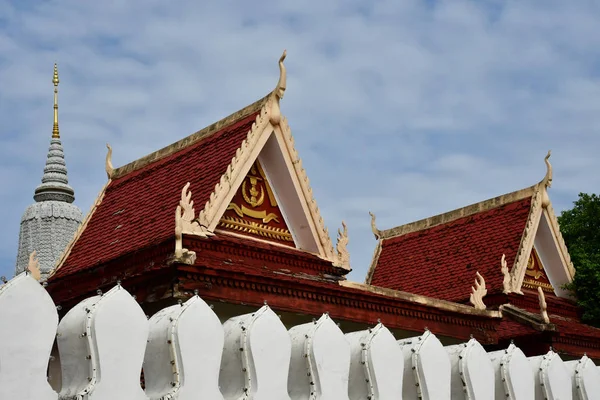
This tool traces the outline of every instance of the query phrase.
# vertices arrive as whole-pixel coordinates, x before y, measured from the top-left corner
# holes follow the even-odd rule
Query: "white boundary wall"
[[[487,353],[474,338],[463,344],[444,347],[432,332],[426,331],[420,336],[397,341],[386,327],[380,324],[368,330],[344,334],[326,313],[317,320],[287,330],[275,313],[266,305],[252,313],[231,318],[222,325],[210,307],[196,295],[184,303],[163,309],[148,319],[134,298],[120,285],[104,294],[86,299],[69,311],[59,323],[56,308],[46,290],[29,275],[23,273],[0,287],[0,400],[46,400],[67,399],[128,400],[163,399],[202,400],[309,400],[399,400],[501,400],[583,400],[600,399],[600,371],[588,357],[564,363],[556,352],[528,358],[513,344],[505,350]],[[50,357],[55,339],[58,346],[58,355]],[[145,390],[140,386],[140,371],[144,370]]]

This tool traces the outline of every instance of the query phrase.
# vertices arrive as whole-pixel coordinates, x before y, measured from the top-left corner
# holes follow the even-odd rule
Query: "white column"
[[[585,355],[580,360],[576,360],[564,362],[572,377],[573,395],[573,400],[600,400],[600,372],[592,360]]]
[[[75,396],[97,400],[147,400],[146,396],[140,385],[140,376],[149,329],[146,317],[139,305],[127,291],[119,285],[103,295],[86,299],[70,310],[60,323],[58,343],[61,360],[63,383],[60,398],[71,398]]]
[[[224,323],[225,341],[219,381],[222,392],[226,400],[237,400],[241,398],[246,398],[256,400],[289,400],[287,389],[287,381],[290,362],[291,344],[287,330],[278,317],[269,307],[265,305],[255,313],[234,317]]]
[[[529,362],[527,358],[521,350],[511,343],[507,349],[488,353],[495,372],[495,400],[530,400],[534,399],[534,376]]]
[[[47,380],[47,370],[52,347],[54,342],[58,321],[58,315],[54,304],[48,293],[34,278],[23,272],[0,287],[0,399],[25,399],[48,400],[58,399],[57,393],[53,391]]]
[[[477,340],[472,339],[465,343],[457,345],[447,346],[445,348],[449,356],[452,368],[451,382],[452,400],[494,400],[495,396],[494,389],[495,379],[493,367],[487,353]]]
[[[351,400],[361,400],[365,399],[378,400],[393,400],[402,399],[402,387],[404,368],[404,356],[393,335],[383,324],[379,323],[372,329],[345,334],[351,346],[351,364],[349,386],[349,395]]]
[[[184,303],[166,308],[156,313],[149,321],[150,333],[144,361],[144,371],[146,394],[152,399],[160,399],[164,398],[184,400],[222,400],[223,396],[219,390],[219,370],[223,351],[224,337],[223,328],[217,316],[205,302],[196,295]]]
[[[344,335],[337,325],[325,313],[320,319],[313,322],[293,327],[289,331],[292,344],[292,355],[288,380],[288,390],[292,400],[308,399],[331,400],[348,400],[348,380],[350,364],[350,347]]]
[[[429,331],[425,331],[425,333],[421,336],[401,340],[397,341],[403,351],[404,359],[403,400],[450,400],[451,386],[451,368],[447,353],[441,343],[434,334]]]
[[[571,376],[559,355],[551,350],[546,355],[529,357],[530,365],[534,375],[535,385],[535,400],[572,400]]]

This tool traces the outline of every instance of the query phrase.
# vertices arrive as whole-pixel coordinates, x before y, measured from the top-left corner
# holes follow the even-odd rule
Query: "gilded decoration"
[[[252,164],[251,168],[221,219],[218,226],[223,229],[230,230],[274,240],[278,242],[290,245],[294,244],[293,238],[286,224],[276,199],[261,165],[257,160]]]
[[[533,248],[530,255],[525,273],[525,277],[523,283],[523,287],[536,290],[539,286],[543,290],[547,292],[554,293],[554,290],[548,278],[545,270],[542,264],[535,248]]]

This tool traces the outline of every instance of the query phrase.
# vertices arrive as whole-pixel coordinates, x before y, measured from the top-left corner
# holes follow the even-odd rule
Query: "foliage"
[[[577,301],[583,312],[582,321],[600,328],[600,195],[580,193],[578,200],[574,202],[574,207],[561,213],[559,220],[561,231],[567,245],[576,272],[573,282],[565,287],[576,295]]]

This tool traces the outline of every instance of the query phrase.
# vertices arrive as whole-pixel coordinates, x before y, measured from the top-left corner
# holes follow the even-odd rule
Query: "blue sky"
[[[332,1],[309,5],[303,2],[214,2],[145,0],[88,2],[76,1],[0,1],[0,116],[3,144],[0,148],[0,217],[4,223],[0,239],[0,275],[12,276],[16,257],[20,217],[40,181],[52,127],[52,64],[60,64],[60,126],[70,179],[80,208],[86,213],[106,180],[104,170],[105,142],[114,146],[113,162],[117,167],[180,139],[262,97],[274,87],[278,79],[277,58],[287,48],[288,87],[281,111],[287,116],[317,200],[330,231],[335,232],[343,218],[349,225],[352,279],[363,281],[375,247],[368,211],[376,212],[379,228],[389,228],[532,185],[545,176],[543,159],[548,149],[553,149],[554,183],[550,193],[556,210],[568,208],[580,192],[597,192],[600,185],[600,39],[599,31],[600,3],[586,0],[537,2],[531,1]]]

